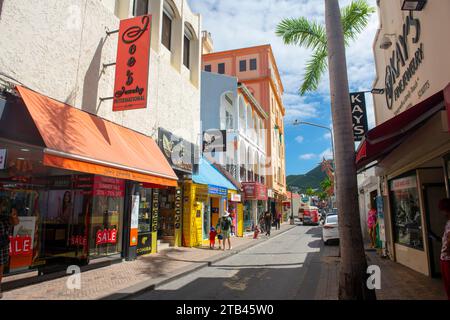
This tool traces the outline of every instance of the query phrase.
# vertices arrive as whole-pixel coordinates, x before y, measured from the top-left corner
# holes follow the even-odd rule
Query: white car
[[[324,244],[326,245],[328,244],[330,240],[339,240],[338,221],[338,215],[330,214],[326,218],[324,223],[322,227]]]

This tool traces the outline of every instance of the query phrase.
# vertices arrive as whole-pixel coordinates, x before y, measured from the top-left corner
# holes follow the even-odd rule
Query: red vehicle
[[[306,206],[300,209],[299,210],[299,219],[303,221],[303,225],[319,225],[319,212],[317,207],[311,206]]]

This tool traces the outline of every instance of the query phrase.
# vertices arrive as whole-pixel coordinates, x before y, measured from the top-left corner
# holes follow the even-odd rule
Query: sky
[[[286,110],[285,122],[286,166],[286,175],[303,174],[317,166],[324,156],[328,159],[332,158],[330,132],[324,129],[303,125],[298,127],[291,124],[296,120],[310,122],[330,127],[332,123],[330,107],[328,70],[324,75],[317,91],[300,97],[298,91],[304,72],[306,62],[313,51],[296,46],[285,45],[275,34],[277,24],[285,18],[307,17],[311,20],[324,24],[324,0],[188,0],[193,12],[202,14],[202,29],[209,31],[212,35],[215,51],[221,51],[265,44],[271,44],[285,90],[283,100]],[[375,69],[372,46],[376,31],[379,25],[377,13],[373,13],[368,26],[358,39],[350,43],[346,52],[350,92],[371,90],[375,76]],[[367,92],[366,97],[369,127],[373,127],[375,122],[373,108],[373,102],[371,94]],[[339,0],[341,8],[349,4],[352,0]],[[376,0],[367,0],[371,5],[376,7]]]

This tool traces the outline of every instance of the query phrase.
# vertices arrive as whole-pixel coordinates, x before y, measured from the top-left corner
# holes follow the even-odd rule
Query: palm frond
[[[359,34],[363,31],[368,24],[370,17],[376,10],[368,4],[366,0],[354,0],[351,4],[345,7],[341,11],[341,19],[343,27],[344,37],[347,46],[350,40],[355,40]]]
[[[326,39],[326,32],[323,26],[315,22],[308,21],[306,18],[302,17],[300,18],[293,18],[283,19],[277,26],[276,31],[276,35],[282,38],[285,44],[293,44],[302,46],[307,48],[316,49],[320,47],[326,47],[327,40]]]
[[[315,51],[312,56],[312,59],[307,62],[306,69],[303,81],[301,86],[299,90],[299,94],[303,96],[307,92],[313,91],[317,90],[321,77],[327,68],[327,51],[325,47],[323,49]]]

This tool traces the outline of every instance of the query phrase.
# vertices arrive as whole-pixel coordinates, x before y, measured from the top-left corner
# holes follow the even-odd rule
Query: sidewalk
[[[256,240],[251,237],[232,238],[232,250],[223,251],[218,249],[214,250],[207,248],[171,248],[152,255],[141,257],[134,261],[128,262],[126,261],[105,267],[81,273],[81,290],[68,290],[66,284],[68,276],[4,292],[3,300],[80,300],[103,299],[123,299],[144,290],[150,289],[176,278],[242,251],[257,244],[267,240],[266,236],[261,236]],[[279,231],[272,230],[272,238],[294,227],[285,222]],[[16,276],[5,277],[3,284],[14,280]]]
[[[377,300],[447,300],[441,279],[435,279],[428,277],[391,260],[381,258],[376,251],[366,250],[367,265],[378,265],[381,270],[381,289],[376,291]],[[339,268],[338,246],[325,246],[321,252],[319,257],[315,257],[313,263],[320,263],[317,267],[319,275],[314,299],[321,300],[337,300],[338,296]]]

